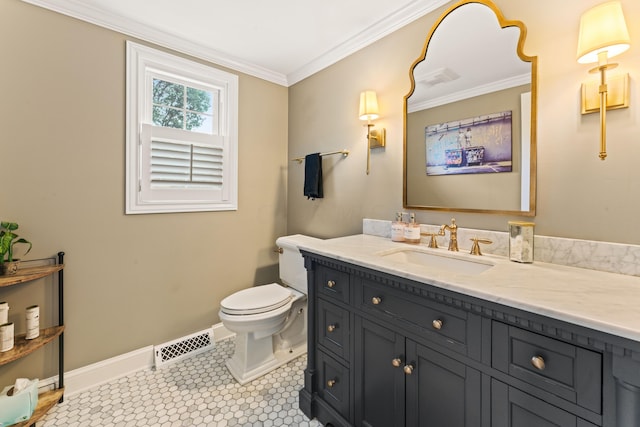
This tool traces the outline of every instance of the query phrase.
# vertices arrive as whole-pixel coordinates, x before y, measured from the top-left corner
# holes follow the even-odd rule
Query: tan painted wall
[[[15,0],[0,1],[0,51],[2,59],[0,86],[0,180],[0,218],[19,222],[21,233],[35,244],[29,258],[45,257],[64,249],[66,253],[66,370],[73,369],[149,345],[161,343],[217,324],[220,299],[239,289],[277,279],[277,255],[272,252],[277,237],[286,233],[287,131],[287,88],[245,75],[239,75],[239,210],[234,212],[139,215],[125,215],[125,36]],[[51,288],[42,295],[41,286],[26,286],[0,291],[0,300],[9,300],[17,328],[24,330],[23,308],[34,303],[42,303],[43,318],[52,318]],[[0,369],[0,384],[12,382],[17,375],[53,375],[50,348]],[[43,374],[33,370],[34,365],[46,367]]]
[[[495,0],[507,19],[522,20],[529,30],[524,50],[526,55],[538,55],[538,188],[536,232],[547,235],[640,244],[640,228],[635,226],[640,210],[640,107],[638,83],[640,75],[640,1],[621,0],[632,40],[631,49],[614,59],[621,64],[614,72],[631,72],[631,108],[608,113],[609,156],[604,162],[598,159],[599,143],[599,115],[580,116],[580,82],[595,78],[587,72],[590,66],[577,64],[575,57],[580,14],[602,0],[570,0],[559,2],[552,0]],[[402,209],[402,118],[403,98],[410,89],[408,70],[420,54],[428,31],[444,9],[440,9],[291,87],[289,93],[289,156],[299,156],[312,152],[348,148],[352,154],[346,159],[327,159],[325,199],[308,202],[302,195],[303,167],[291,167],[289,177],[288,231],[331,236],[361,232],[361,218],[393,219],[395,212]],[[365,129],[357,117],[358,93],[366,89],[377,89],[382,117],[374,123],[387,129],[387,149],[373,151],[370,176],[365,175]],[[510,216],[454,213],[460,227],[506,230]],[[453,215],[445,212],[421,211],[416,214],[419,222],[443,224]]]

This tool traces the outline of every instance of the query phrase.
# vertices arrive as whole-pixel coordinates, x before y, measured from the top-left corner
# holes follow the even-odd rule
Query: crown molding
[[[121,16],[85,4],[78,0],[21,0],[24,2],[62,14],[148,42],[208,61],[227,68],[254,76],[280,85],[287,86],[286,76],[282,74],[248,62],[233,56],[215,50],[198,43],[170,34]]]
[[[440,7],[452,1],[453,0],[416,0],[390,15],[384,17],[374,24],[359,33],[352,38],[342,43],[291,73],[287,75],[288,84],[292,85],[312,75],[350,55],[414,21]]]
[[[344,42],[293,72],[287,75],[257,65],[181,37],[175,36],[116,14],[88,5],[80,0],[21,0],[21,1],[40,7],[148,42],[208,61],[230,69],[256,77],[287,87],[292,85],[352,54],[452,0],[417,0],[392,14],[383,18],[354,37]]]

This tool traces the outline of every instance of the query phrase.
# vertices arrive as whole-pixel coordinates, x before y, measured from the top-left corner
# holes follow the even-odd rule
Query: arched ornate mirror
[[[412,86],[405,99],[404,124],[404,207],[414,209],[511,214],[526,216],[535,216],[536,170],[536,82],[537,57],[528,57],[522,52],[527,29],[520,21],[507,21],[497,7],[488,0],[463,0],[450,7],[434,25],[427,37],[422,53],[409,70]]]

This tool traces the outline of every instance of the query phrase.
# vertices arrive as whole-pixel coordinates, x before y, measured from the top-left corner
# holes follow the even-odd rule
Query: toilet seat
[[[247,315],[264,313],[275,310],[290,303],[294,296],[291,290],[275,283],[250,288],[239,291],[225,298],[221,302],[221,311],[227,314],[234,315]]]

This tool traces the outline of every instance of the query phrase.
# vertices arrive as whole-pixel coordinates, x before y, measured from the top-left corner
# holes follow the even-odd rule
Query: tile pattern
[[[131,427],[135,426],[180,427],[194,426],[221,427],[233,426],[254,427],[285,426],[317,427],[322,425],[316,420],[310,421],[298,408],[298,393],[303,384],[303,371],[306,366],[306,354],[262,377],[242,386],[235,382],[227,370],[224,363],[233,353],[234,343],[232,338],[218,342],[214,349],[157,370],[144,370],[81,393],[66,397],[63,403],[54,407],[38,425],[45,427]]]

